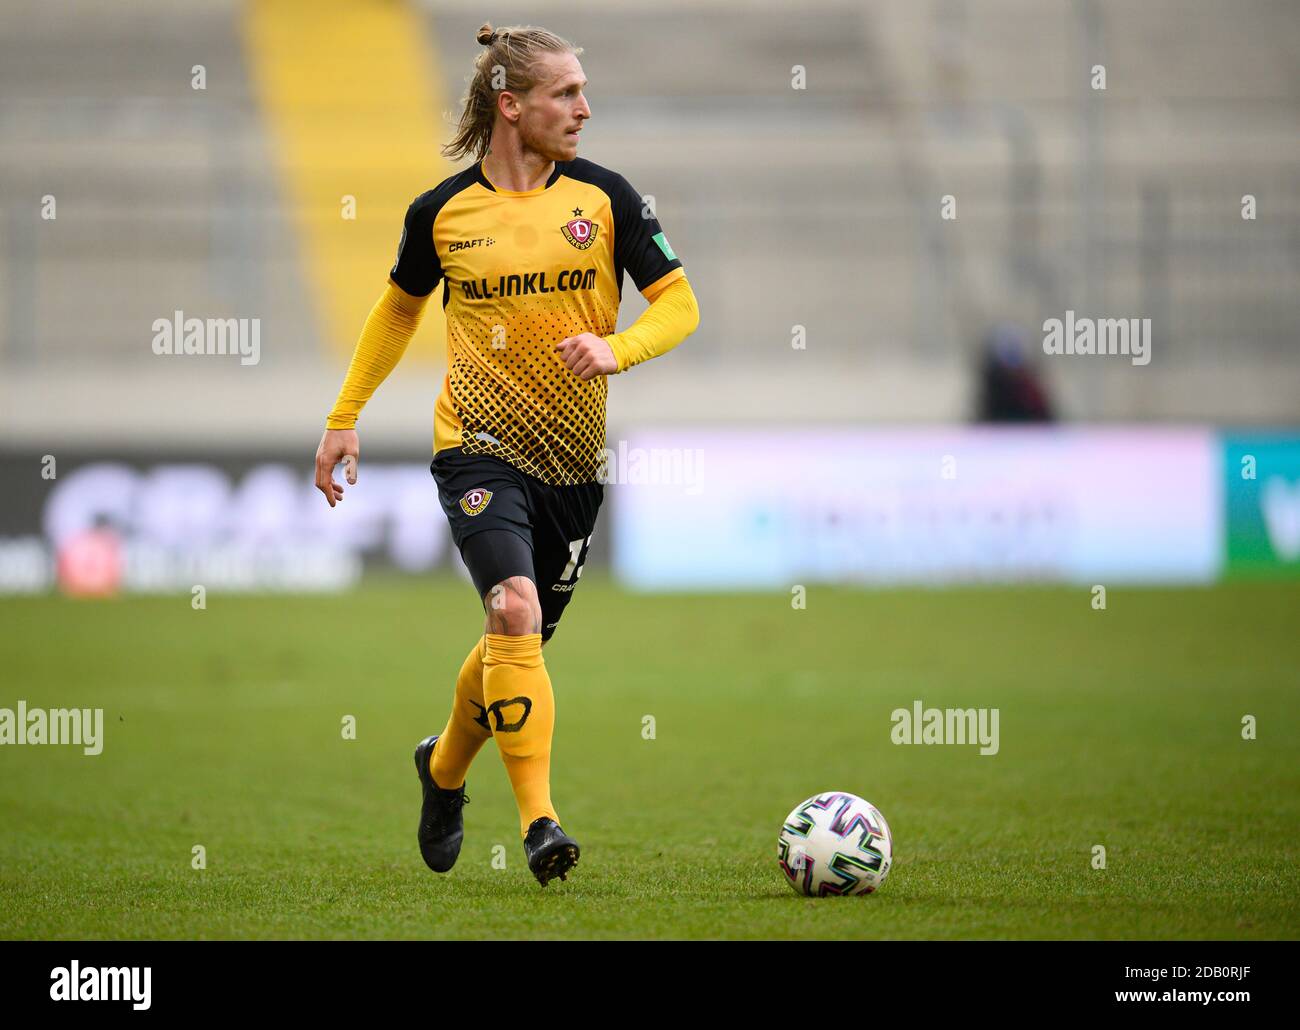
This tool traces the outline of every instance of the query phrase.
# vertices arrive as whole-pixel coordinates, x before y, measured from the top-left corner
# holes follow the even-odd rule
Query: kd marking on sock
[[[508,732],[516,732],[522,729],[528,718],[532,708],[532,700],[525,696],[519,696],[514,698],[499,700],[486,707],[486,712],[491,713],[495,719],[496,724],[493,728],[493,733]],[[507,723],[502,715],[504,707],[518,705],[523,707],[522,715],[515,721]]]

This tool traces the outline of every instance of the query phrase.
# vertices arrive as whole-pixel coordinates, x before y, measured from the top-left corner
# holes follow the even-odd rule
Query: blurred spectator
[[[988,422],[1046,422],[1054,420],[1046,389],[1036,371],[1029,363],[1026,334],[1018,327],[1003,323],[993,327],[986,337],[982,349],[977,412],[977,420]]]

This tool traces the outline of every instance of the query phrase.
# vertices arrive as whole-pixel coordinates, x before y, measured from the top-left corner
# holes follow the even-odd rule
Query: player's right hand
[[[333,470],[340,461],[344,463],[346,481],[350,485],[357,483],[357,467],[359,459],[359,440],[355,429],[339,430],[325,429],[316,454],[315,484],[322,492],[332,508],[343,498],[344,488],[333,479]]]

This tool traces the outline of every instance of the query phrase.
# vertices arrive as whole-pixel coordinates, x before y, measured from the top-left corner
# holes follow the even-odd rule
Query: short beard
[[[520,139],[521,147],[525,154],[530,151],[538,154],[547,160],[556,161],[562,160],[562,156],[558,156],[544,149],[543,140],[539,137],[532,136],[521,128],[520,133]]]

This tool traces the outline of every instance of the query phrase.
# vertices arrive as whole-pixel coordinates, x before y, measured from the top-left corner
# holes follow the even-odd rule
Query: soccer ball
[[[796,807],[786,819],[778,838],[777,857],[780,868],[793,889],[807,896],[852,895],[872,893],[884,882],[892,862],[892,835],[884,817],[876,807],[859,797],[845,792],[826,792],[811,797]]]

